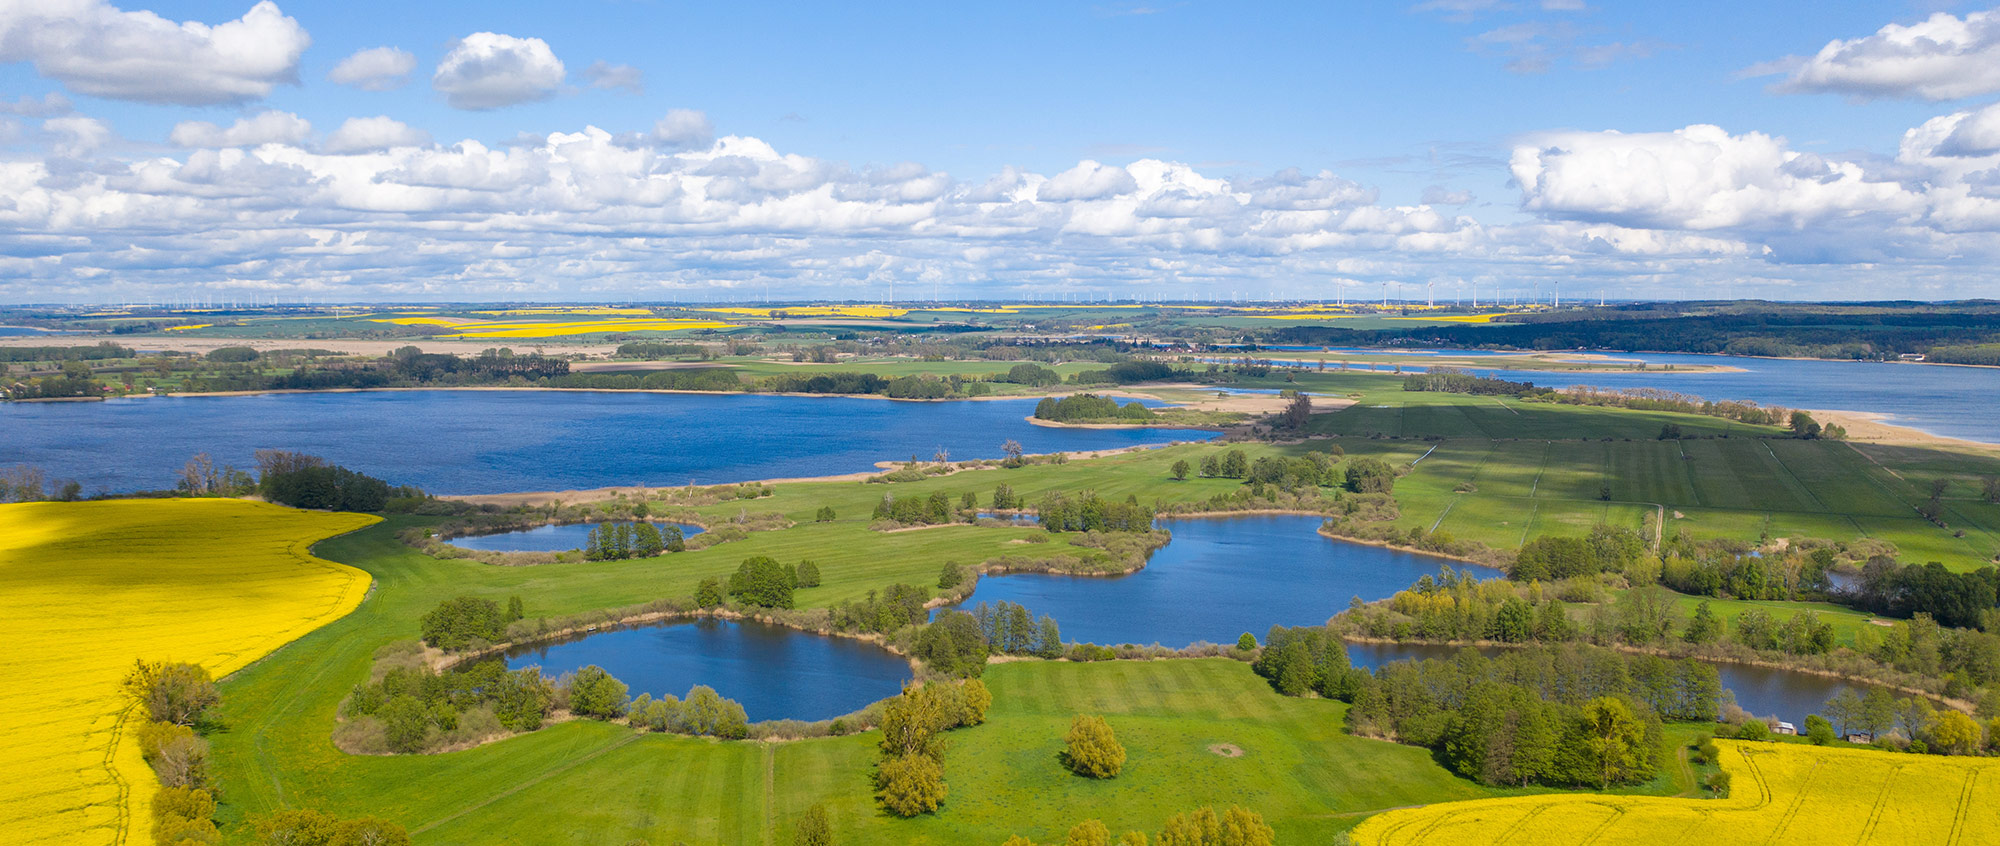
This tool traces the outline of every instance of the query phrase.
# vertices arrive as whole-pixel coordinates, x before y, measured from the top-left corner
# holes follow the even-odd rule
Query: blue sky
[[[0,302],[197,296],[344,299],[656,299],[885,296],[888,280],[960,296],[1322,296],[1390,281],[1529,290],[1571,280],[1641,296],[1938,297],[1991,295],[2000,110],[2000,16],[1964,3],[1606,3],[1593,0],[1444,0],[1424,3],[824,4],[609,2],[448,4],[44,1],[0,7],[0,121]],[[334,74],[356,51],[386,47],[391,75]]]

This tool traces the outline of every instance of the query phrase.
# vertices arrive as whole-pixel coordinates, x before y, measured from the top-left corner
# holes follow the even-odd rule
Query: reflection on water
[[[857,398],[492,390],[282,394],[241,397],[159,397],[88,403],[0,403],[0,432],[6,432],[4,464],[33,464],[56,478],[77,478],[86,492],[173,488],[186,457],[206,451],[219,463],[251,469],[257,448],[301,451],[400,484],[413,484],[438,494],[546,491],[625,485],[671,486],[868,471],[879,461],[946,451],[955,459],[998,458],[1010,438],[1032,453],[1102,449],[1205,439],[1213,432],[1158,429],[1092,429],[1035,426],[1026,422],[1036,400],[904,402]]]
[[[873,644],[851,639],[829,637],[758,622],[703,619],[654,625],[618,628],[510,650],[504,657],[509,670],[539,665],[548,676],[572,672],[595,663],[629,686],[631,695],[684,696],[694,685],[706,685],[743,704],[751,721],[780,719],[821,720],[841,716],[898,693],[911,674],[907,661]]]
[[[548,525],[527,529],[481,535],[459,536],[448,541],[451,545],[471,550],[507,552],[514,551],[545,551],[552,552],[584,549],[590,530],[600,524],[590,523],[579,524]],[[701,527],[689,524],[655,523],[659,526],[678,526],[685,537],[690,537],[703,531]]]
[[[1806,714],[1822,713],[1824,704],[1844,690],[1852,690],[1858,695],[1867,693],[1867,686],[1805,673],[1727,663],[1716,663],[1723,688],[1734,694],[1737,704],[1753,715],[1778,718],[1802,726]],[[1464,648],[1423,644],[1352,643],[1348,645],[1348,654],[1354,666],[1371,669],[1396,660],[1448,659]],[[1478,651],[1489,656],[1502,653],[1503,647],[1485,647]]]
[[[1134,643],[1182,646],[1196,642],[1231,643],[1246,630],[1261,637],[1271,625],[1319,625],[1346,607],[1354,596],[1367,601],[1385,598],[1452,563],[1437,558],[1327,538],[1316,533],[1322,518],[1296,515],[1247,515],[1161,521],[1174,538],[1137,573],[1113,577],[1019,574],[984,577],[960,607],[1004,601],[1026,606],[1033,614],[1055,617],[1067,641],[1106,644]],[[1466,565],[1481,578],[1501,575],[1495,569]]]

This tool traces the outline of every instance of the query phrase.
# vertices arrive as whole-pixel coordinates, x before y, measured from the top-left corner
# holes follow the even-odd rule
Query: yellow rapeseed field
[[[632,307],[540,307],[519,309],[475,311],[476,314],[504,316],[544,315],[620,316],[653,315],[653,309]]]
[[[541,338],[611,332],[644,331],[670,331],[706,328],[734,328],[735,324],[697,319],[606,316],[595,320],[571,321],[486,321],[460,317],[415,316],[387,318],[370,318],[370,322],[389,323],[401,325],[428,325],[459,329],[459,333],[441,337],[470,339],[491,338]],[[620,310],[602,309],[588,313],[604,312],[608,314]]]
[[[772,314],[781,312],[791,317],[831,317],[882,318],[899,317],[908,314],[910,310],[906,308],[878,305],[857,305],[853,306],[814,306],[761,308],[745,307],[721,307],[700,309],[705,312],[769,318]]]
[[[1812,846],[1819,844],[1936,844],[1942,846],[2000,843],[2000,760],[1916,755],[1802,745],[1718,741],[1733,782],[1730,798],[1718,800],[1564,794],[1455,802],[1387,812],[1368,819],[1353,831],[1354,842],[1371,846],[1418,846],[1422,844],[1588,844],[1646,846],[1653,844],[1754,844]]]
[[[459,327],[462,332],[442,337],[472,339],[499,338],[541,338],[598,333],[644,331],[673,331],[691,329],[734,328],[735,324],[716,321],[670,318],[662,319],[640,318],[609,318],[600,320],[565,322],[502,322],[467,324]]]
[[[11,844],[150,844],[150,800],[158,784],[126,732],[144,718],[121,693],[120,682],[136,659],[199,663],[220,678],[354,609],[366,594],[371,578],[360,570],[315,558],[306,551],[312,542],[363,527],[380,519],[365,515],[310,512],[239,500],[179,499],[0,505],[0,631],[7,634],[0,722],[8,733],[0,748],[0,836]]]

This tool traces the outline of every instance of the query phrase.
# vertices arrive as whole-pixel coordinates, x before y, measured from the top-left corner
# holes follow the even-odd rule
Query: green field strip
[[[1777,467],[1781,481],[1785,482],[1788,488],[1801,492],[1820,510],[1830,510],[1825,503],[1785,462],[1772,447],[1770,440],[1761,440],[1760,443]]]
[[[1899,491],[1898,487],[1907,490],[1907,484],[1838,442],[1817,441],[1771,440],[1766,443],[1781,460],[1818,494],[1828,510],[1846,513],[1898,516],[1910,513],[1919,498]]]
[[[1560,442],[1552,444],[1547,462],[1536,489],[1536,496],[1559,499],[1597,499],[1604,482],[1604,470],[1608,460],[1607,451],[1610,445],[1601,442],[1586,441],[1582,442]]]

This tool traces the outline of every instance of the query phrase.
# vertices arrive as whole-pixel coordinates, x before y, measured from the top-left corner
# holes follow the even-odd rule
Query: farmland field
[[[196,662],[218,676],[241,668],[359,605],[371,581],[363,571],[311,557],[305,550],[314,541],[370,525],[377,517],[309,512],[238,500],[198,499],[0,505],[0,580],[8,600],[0,605],[0,628],[10,633],[10,693],[0,699],[0,716],[10,737],[0,754],[0,827],[14,844],[146,843],[153,776],[123,732],[137,717],[118,686],[135,659]]]
[[[1992,802],[2000,786],[2000,761],[1903,755],[1867,750],[1721,741],[1724,768],[1735,777],[1730,797],[1721,801],[1569,794],[1440,804],[1379,814],[1355,829],[1354,841],[1369,846],[1420,846],[1428,844],[1559,842],[1605,844],[1711,843],[1816,844],[1967,844],[2000,842],[2000,816]]]

